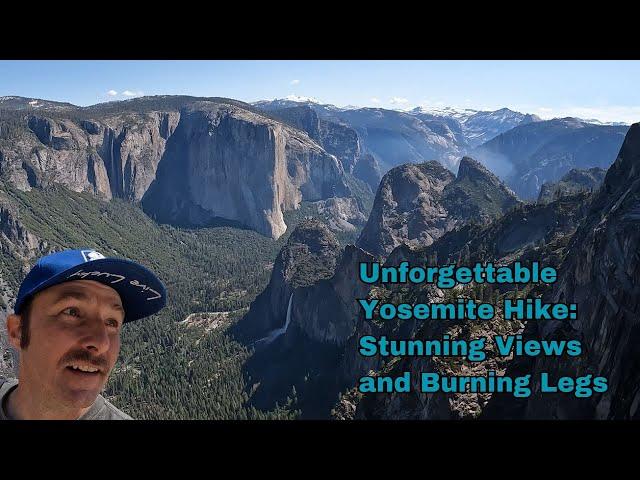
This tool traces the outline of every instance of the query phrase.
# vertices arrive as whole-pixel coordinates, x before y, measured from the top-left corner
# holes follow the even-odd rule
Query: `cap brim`
[[[141,265],[130,260],[113,258],[104,258],[82,263],[57,274],[28,292],[28,297],[54,285],[75,280],[93,280],[108,286],[117,291],[121,299],[125,313],[124,323],[129,322],[155,314],[166,305],[166,288],[153,272]]]

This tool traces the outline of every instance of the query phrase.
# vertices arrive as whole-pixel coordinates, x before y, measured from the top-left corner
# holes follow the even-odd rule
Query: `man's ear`
[[[9,340],[12,346],[19,351],[21,348],[21,322],[22,320],[20,315],[12,314],[7,316],[6,323],[7,331]]]

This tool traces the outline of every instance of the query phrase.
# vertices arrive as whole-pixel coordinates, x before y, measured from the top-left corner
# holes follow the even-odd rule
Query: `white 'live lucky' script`
[[[126,279],[126,276],[108,272],[94,271],[86,272],[81,269],[67,277],[68,278],[78,277],[84,279],[88,277],[107,277],[109,280],[112,276],[115,279],[108,283],[113,284],[118,283]],[[162,297],[162,295],[158,292],[145,284],[140,283],[138,280],[134,279],[129,281],[129,285],[140,288],[142,292],[150,292],[156,295],[149,297],[145,300],[154,300]]]
[[[125,276],[108,272],[93,271],[89,272],[84,272],[82,269],[68,276],[67,278],[71,278],[77,276],[83,279],[89,276],[96,276],[101,277],[105,276],[108,278],[113,277],[117,278],[109,283],[113,284],[118,283],[126,278]]]
[[[156,296],[147,298],[147,300],[153,300],[161,297],[162,296],[158,292],[144,284],[139,283],[138,280],[134,280],[129,281],[130,285],[131,285],[139,287],[145,292],[147,291],[155,293]]]

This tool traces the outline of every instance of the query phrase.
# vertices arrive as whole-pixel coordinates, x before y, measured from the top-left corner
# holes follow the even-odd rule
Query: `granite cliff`
[[[633,124],[629,130],[615,162],[608,170],[602,186],[594,196],[588,215],[572,239],[567,256],[561,267],[556,285],[548,295],[549,301],[577,303],[579,314],[575,320],[534,325],[531,333],[542,338],[578,338],[583,345],[584,355],[570,359],[538,359],[532,369],[535,375],[548,370],[554,377],[562,374],[590,374],[608,378],[608,390],[585,399],[561,394],[541,394],[535,390],[524,411],[525,418],[598,419],[640,419],[640,372],[637,367],[640,361],[637,345],[640,313],[640,259],[638,254],[640,244],[640,124]]]
[[[276,399],[284,399],[291,386],[308,402],[303,415],[313,418],[325,418],[337,401],[339,393],[353,385],[361,375],[384,366],[379,357],[367,358],[358,354],[357,347],[360,336],[370,334],[383,334],[391,337],[415,335],[421,325],[417,322],[373,322],[364,320],[357,299],[371,297],[389,300],[397,296],[398,292],[358,281],[359,263],[373,261],[376,257],[359,246],[348,245],[341,252],[331,240],[330,232],[320,224],[305,224],[294,231],[287,245],[280,252],[268,287],[253,303],[248,313],[238,324],[238,331],[257,348],[256,356],[247,368],[247,373],[258,386],[254,391],[256,405],[265,408]],[[408,218],[424,218],[415,231],[422,231],[424,222],[452,221],[454,225],[462,225],[470,218],[485,214],[488,221],[517,202],[515,196],[481,165],[465,157],[457,178],[436,161],[417,165],[411,164],[391,170],[384,178],[378,192],[378,205],[383,205],[385,214],[381,223],[386,226],[392,224],[388,219],[400,204],[414,207],[400,212],[396,220],[399,228],[406,228],[407,219],[402,216],[408,210]],[[435,301],[444,297],[441,290],[430,287],[411,293],[412,297]],[[304,284],[288,272],[306,272]],[[275,362],[281,366],[277,378],[270,369]],[[445,224],[434,236],[438,239],[448,230]],[[285,359],[298,358],[295,366],[285,364]],[[312,393],[322,390],[321,398],[311,399]],[[449,211],[442,206],[442,198],[446,198]],[[495,211],[486,205],[497,206]]]
[[[143,209],[160,222],[187,225],[206,225],[218,218],[236,221],[273,238],[281,236],[286,229],[283,215],[284,211],[297,209],[302,201],[315,201],[336,197],[349,197],[350,191],[344,180],[344,170],[336,158],[328,154],[303,132],[271,119],[260,116],[236,106],[198,102],[182,110],[180,123],[171,139],[155,180],[142,200]]]
[[[240,324],[241,335],[246,338],[255,340],[266,336],[269,332],[278,328],[284,324],[290,298],[295,289],[313,284],[315,282],[333,275],[340,251],[340,247],[335,237],[325,224],[317,220],[305,220],[293,231],[286,244],[280,251],[275,261],[268,286],[251,304],[249,311]]]
[[[55,182],[77,192],[86,191],[107,200],[115,197],[141,203],[146,212],[157,220],[173,224],[201,226],[221,218],[255,230],[277,239],[286,229],[282,212],[297,209],[301,202],[351,197],[351,192],[345,181],[343,165],[304,132],[246,104],[228,99],[181,97],[163,97],[149,97],[82,108],[64,104],[5,102],[0,105],[0,176],[19,189],[42,188]]]

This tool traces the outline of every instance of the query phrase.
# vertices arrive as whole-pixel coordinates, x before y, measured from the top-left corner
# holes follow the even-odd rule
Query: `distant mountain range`
[[[436,159],[454,171],[462,155],[468,150],[518,125],[541,120],[534,115],[527,115],[504,108],[494,112],[484,111],[444,109],[431,111],[419,108],[408,111],[391,110],[380,108],[342,108],[308,101],[281,100],[255,102],[253,106],[275,113],[295,107],[306,107],[315,111],[321,119],[345,125],[355,130],[361,140],[364,153],[372,154],[380,164],[383,173],[395,166],[405,163],[415,163]]]
[[[551,120],[518,126],[498,136],[475,149],[472,154],[492,171],[504,179],[522,199],[535,199],[544,183],[557,181],[572,168],[586,169],[596,167],[607,169],[621,146],[629,127],[625,126],[608,126],[590,124],[573,118]]]
[[[280,100],[254,102],[254,106],[278,116],[293,109],[313,111],[323,121],[341,125],[354,130],[359,143],[358,153],[372,155],[382,175],[397,165],[437,160],[455,173],[462,157],[468,154],[482,162],[494,173],[500,177],[523,199],[536,199],[543,183],[556,181],[572,168],[607,167],[620,147],[628,126],[621,124],[606,124],[598,121],[592,122],[574,118],[542,120],[535,115],[516,112],[506,108],[493,111],[446,108],[427,110],[420,108],[404,111],[375,108],[342,108],[306,100],[302,101]]]

